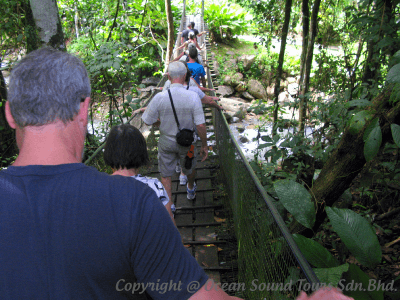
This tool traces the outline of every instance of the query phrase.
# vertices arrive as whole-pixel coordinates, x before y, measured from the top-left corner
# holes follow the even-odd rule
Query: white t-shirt
[[[158,198],[160,199],[164,206],[170,201],[167,193],[163,185],[157,178],[147,177],[140,174],[136,174],[138,175],[132,176],[132,177],[139,181],[143,182],[154,190]]]

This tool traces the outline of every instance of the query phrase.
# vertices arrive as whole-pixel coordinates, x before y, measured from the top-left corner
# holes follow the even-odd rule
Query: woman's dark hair
[[[186,82],[188,82],[188,85],[192,74],[191,73],[190,69],[189,69],[186,61],[182,61],[180,60],[179,62],[183,63],[185,66],[187,70],[185,81]]]
[[[149,161],[146,142],[141,132],[135,127],[129,124],[121,124],[123,125],[113,126],[106,140],[104,152],[104,157],[105,163],[114,169],[126,168],[127,169],[138,168],[147,164]]]

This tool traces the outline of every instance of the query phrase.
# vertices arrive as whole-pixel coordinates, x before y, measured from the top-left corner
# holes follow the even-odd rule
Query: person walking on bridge
[[[191,200],[195,199],[196,185],[195,181],[196,171],[195,169],[197,152],[196,147],[196,140],[198,139],[193,137],[193,144],[186,147],[179,144],[176,137],[179,130],[184,128],[192,131],[196,128],[201,141],[200,153],[203,161],[207,158],[208,152],[205,119],[200,98],[197,93],[186,89],[183,85],[186,78],[186,67],[180,62],[171,62],[168,68],[168,77],[171,82],[170,88],[156,95],[151,101],[141,119],[148,125],[160,123],[160,136],[158,144],[158,150],[159,170],[161,174],[161,180],[168,194],[170,199],[172,199],[171,178],[175,171],[178,160],[182,168],[183,174],[187,175],[188,180],[187,187],[187,198]],[[191,166],[185,165],[186,156],[191,157]],[[178,128],[177,122],[179,122],[180,128]]]
[[[198,53],[196,48],[193,47],[189,49],[189,59],[187,63],[188,67],[190,70],[192,74],[192,76],[198,84],[202,83],[203,87],[206,87],[206,83],[205,76],[206,75],[204,67],[200,64],[196,62],[196,60]]]

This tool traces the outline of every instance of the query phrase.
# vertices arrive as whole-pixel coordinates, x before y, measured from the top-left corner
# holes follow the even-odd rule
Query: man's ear
[[[84,101],[80,103],[80,109],[78,114],[80,122],[81,121],[83,121],[85,126],[87,126],[88,118],[88,113],[90,102],[90,97],[86,97]]]
[[[5,113],[7,121],[11,128],[16,129],[18,126],[15,121],[11,113],[11,109],[9,103],[9,101],[6,101],[5,108]]]

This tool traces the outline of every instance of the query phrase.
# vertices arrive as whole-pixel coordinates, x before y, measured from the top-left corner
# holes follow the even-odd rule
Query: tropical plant
[[[356,296],[352,290],[345,290],[345,293],[355,298],[355,300],[370,299],[383,299],[384,290],[382,288],[374,290],[373,298],[367,290],[369,277],[357,266],[344,261],[338,261],[329,251],[316,241],[295,233],[293,236],[299,248],[311,265],[315,267],[314,271],[323,285],[332,286],[346,285],[346,283],[353,282],[364,285],[365,290],[357,290]],[[351,210],[345,209],[326,207],[326,211],[331,225],[331,230],[339,236],[342,242],[361,265],[370,268],[374,267],[381,262],[382,255],[380,245],[375,232],[368,220]],[[304,186],[292,180],[281,180],[274,183],[275,191],[279,198],[279,201],[292,216],[305,227],[312,228],[315,220],[315,210],[314,203],[310,194]],[[360,279],[360,275],[368,280]]]
[[[211,39],[220,42],[226,39],[230,39],[235,35],[247,33],[251,30],[251,26],[246,18],[246,13],[240,6],[233,4],[218,4],[210,3],[205,6],[204,15],[205,22],[207,22],[209,28]]]

